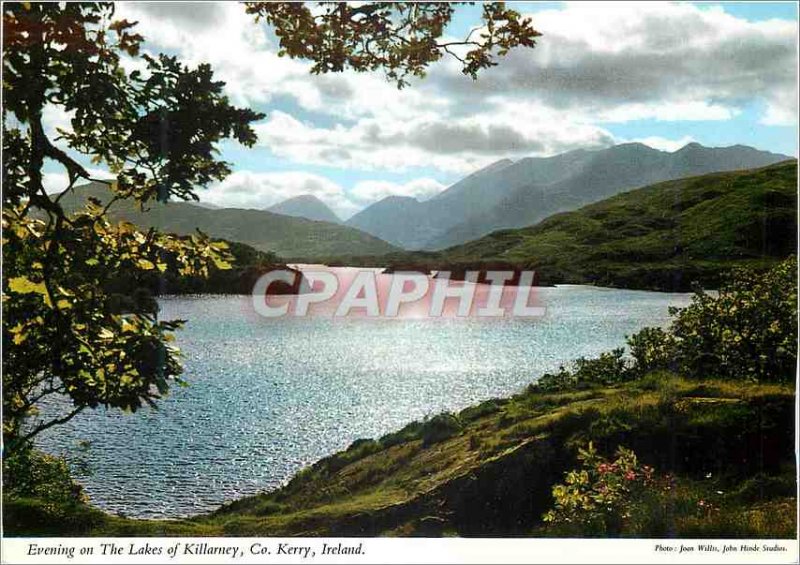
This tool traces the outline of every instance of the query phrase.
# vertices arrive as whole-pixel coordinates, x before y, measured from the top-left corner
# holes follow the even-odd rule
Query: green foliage
[[[734,271],[716,295],[697,290],[689,307],[672,311],[675,318],[668,331],[650,328],[641,331],[630,338],[628,342],[639,375],[658,369],[677,369],[688,376],[701,377],[715,376],[724,379],[793,382],[796,363],[797,323],[797,262],[795,257],[790,257],[765,273],[742,269]]]
[[[631,379],[633,375],[632,369],[624,356],[624,348],[618,348],[608,352],[601,353],[599,357],[592,359],[582,357],[574,361],[571,371],[562,366],[557,373],[546,373],[535,383],[531,386],[532,390],[549,391],[568,390],[599,386],[606,386],[620,383]]]
[[[657,184],[626,192],[571,212],[555,214],[530,227],[502,230],[436,254],[408,253],[402,260],[408,263],[418,262],[436,270],[448,270],[448,265],[460,264],[473,265],[494,261],[504,261],[537,271],[541,284],[570,283],[674,291],[689,291],[695,281],[707,288],[718,288],[726,272],[738,266],[764,270],[797,251],[797,160],[758,169],[711,174]]]
[[[717,377],[723,379],[768,382],[793,382],[796,363],[797,319],[797,258],[792,256],[765,272],[737,268],[716,294],[697,289],[690,305],[681,309],[672,309],[673,321],[668,329],[648,327],[627,339],[630,358],[626,358],[622,348],[603,353],[596,359],[579,358],[569,370],[562,366],[557,373],[546,373],[530,387],[530,391],[560,391],[613,385],[640,378],[659,371],[676,371],[693,378]]]
[[[450,438],[461,433],[463,429],[463,424],[458,416],[448,412],[437,415],[423,423],[421,430],[421,436],[423,443],[426,447]]]
[[[3,377],[4,441],[9,454],[21,449],[41,431],[72,418],[87,407],[110,406],[133,410],[164,395],[181,372],[177,349],[170,342],[181,321],[158,321],[146,300],[132,300],[124,306],[104,287],[110,279],[166,270],[169,264],[182,276],[207,276],[210,264],[221,269],[229,267],[227,246],[198,233],[182,239],[108,219],[109,207],[128,198],[142,206],[156,200],[197,198],[193,190],[229,174],[228,164],[216,158],[216,144],[229,136],[250,147],[256,140],[250,123],[263,115],[231,106],[207,64],[191,70],[170,57],[141,56],[142,69],[127,73],[121,64],[122,55],[137,59],[142,37],[132,31],[134,23],[114,19],[113,3],[15,3],[4,6],[3,156],[4,176],[3,205]],[[79,153],[108,168],[117,178],[107,186],[112,197],[103,204],[94,199],[70,214],[60,203],[79,179],[91,179],[76,157]],[[23,425],[44,398],[53,394],[67,395],[74,404],[69,411],[50,420],[35,419]],[[47,194],[42,182],[45,159],[63,166],[69,180],[58,194]],[[42,114],[52,107],[71,113],[71,131],[59,131],[57,139],[43,129]]]
[[[392,432],[379,438],[379,443],[385,448],[386,448],[405,443],[419,439],[423,425],[421,422],[413,421],[396,432]]]
[[[643,375],[662,369],[672,368],[676,366],[676,344],[675,337],[661,328],[647,327],[628,338],[627,342],[636,372]]]
[[[54,503],[72,503],[85,502],[86,498],[80,485],[72,480],[69,467],[65,459],[61,457],[52,456],[30,448],[25,448],[3,458],[3,496],[19,498],[39,498]]]
[[[461,62],[463,74],[476,78],[479,71],[496,65],[496,57],[505,55],[515,47],[535,47],[535,38],[542,35],[533,29],[532,22],[501,2],[486,3],[482,7],[482,26],[470,33],[464,40],[441,41],[459,3],[374,2],[359,6],[342,3],[322,3],[313,9],[304,3],[274,2],[247,2],[247,12],[274,25],[280,44],[279,55],[314,60],[311,72],[317,74],[342,71],[348,68],[360,72],[383,70],[388,78],[401,88],[407,85],[409,76],[423,77],[428,66],[448,54]]]
[[[579,526],[582,531],[612,535],[619,534],[630,515],[631,503],[641,490],[653,484],[654,474],[652,467],[640,464],[634,452],[621,446],[617,448],[614,461],[609,461],[599,455],[591,441],[586,448],[579,450],[578,458],[582,466],[565,474],[565,483],[553,486],[554,509],[544,514],[543,521],[558,524],[574,524]]]

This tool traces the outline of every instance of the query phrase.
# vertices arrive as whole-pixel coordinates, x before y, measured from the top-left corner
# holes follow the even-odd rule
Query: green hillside
[[[262,210],[227,208],[213,209],[200,206],[187,202],[151,203],[147,211],[141,211],[136,203],[128,201],[119,201],[109,209],[112,219],[129,221],[143,228],[154,227],[162,231],[185,235],[193,233],[197,228],[213,237],[243,243],[265,252],[272,252],[283,258],[303,257],[308,259],[341,254],[378,255],[397,251],[396,247],[357,229],[337,224],[278,214]],[[94,196],[102,201],[108,198],[108,192],[104,184],[93,183],[76,188],[61,201],[67,210],[82,206],[88,196]]]
[[[320,536],[426,535],[495,536],[551,536],[560,534],[547,529],[540,518],[552,504],[551,489],[575,463],[576,447],[590,440],[609,453],[621,444],[633,447],[640,458],[661,473],[673,472],[679,511],[668,519],[647,506],[633,534],[642,537],[793,537],[796,507],[793,456],[794,391],[791,386],[688,380],[666,375],[617,386],[566,392],[540,392],[533,389],[509,399],[490,400],[456,414],[413,423],[378,440],[358,440],[348,449],[322,460],[298,474],[288,485],[275,491],[238,500],[209,515],[171,521],[135,520],[109,515],[85,504],[57,505],[34,499],[6,499],[4,526],[15,535],[78,535],[111,536],[146,535]],[[724,511],[717,516],[697,517],[696,508],[699,500],[711,500]],[[773,430],[766,448],[763,441],[763,429]]]
[[[712,174],[662,183],[624,193],[571,212],[554,215],[532,227],[498,231],[480,239],[442,251],[436,262],[446,264],[503,261],[538,270],[542,283],[589,283],[637,288],[686,289],[692,280],[714,285],[721,272],[737,265],[769,264],[794,252],[796,248],[797,212],[797,160],[792,160],[760,169]]]

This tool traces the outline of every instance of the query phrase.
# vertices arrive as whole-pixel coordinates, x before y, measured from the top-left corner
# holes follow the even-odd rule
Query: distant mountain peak
[[[266,209],[270,212],[289,216],[305,218],[310,220],[319,221],[324,221],[334,223],[340,223],[341,219],[327,205],[314,195],[310,194],[305,194],[290,198]]]
[[[609,147],[575,150],[548,157],[533,157],[498,161],[461,179],[430,199],[420,202],[408,197],[388,197],[369,206],[348,220],[347,224],[407,249],[441,249],[475,239],[499,229],[514,228],[534,224],[549,215],[570,210],[614,195],[658,182],[722,171],[731,171],[764,166],[784,160],[788,157],[744,146],[712,148],[693,142],[676,151],[661,151],[640,142],[632,142]]]
[[[389,195],[377,202],[384,202],[411,203],[409,202],[419,203],[420,201],[416,198],[412,196],[403,195],[399,195],[393,194],[394,195]]]

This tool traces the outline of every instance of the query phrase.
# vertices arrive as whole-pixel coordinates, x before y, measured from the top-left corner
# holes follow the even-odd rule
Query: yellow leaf
[[[46,288],[44,283],[34,283],[25,277],[23,276],[9,279],[8,284],[11,291],[21,294],[35,293],[46,294]]]
[[[59,300],[58,300],[56,304],[57,308],[62,309],[68,309],[72,307],[71,303],[67,300],[63,299]]]
[[[145,270],[151,270],[155,268],[155,264],[150,261],[146,259],[141,258],[137,262],[138,267]]]
[[[221,259],[214,257],[213,260],[216,267],[221,270],[227,270],[231,268],[231,264]]]

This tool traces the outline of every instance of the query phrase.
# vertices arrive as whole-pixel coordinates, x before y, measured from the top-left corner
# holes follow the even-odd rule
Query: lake
[[[668,307],[688,304],[689,295],[570,286],[536,289],[538,301],[547,308],[545,317],[537,319],[413,319],[393,320],[308,318],[258,319],[248,313],[248,299],[238,296],[171,297],[160,299],[161,318],[190,320],[177,338],[185,357],[186,388],[175,387],[157,410],[143,409],[134,414],[102,410],[88,411],[42,436],[38,444],[47,451],[89,461],[90,473],[76,472],[95,506],[132,517],[171,518],[209,511],[226,501],[280,486],[303,467],[350,444],[355,439],[381,436],[417,419],[519,391],[543,373],[582,355],[592,356],[624,344],[624,337],[645,326],[668,323]],[[78,447],[84,439],[89,448]]]

